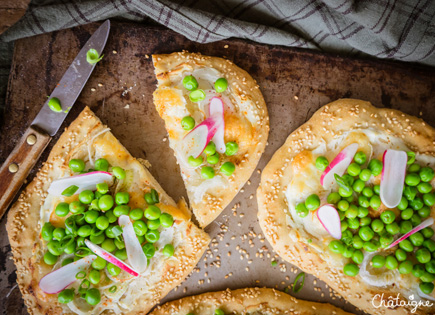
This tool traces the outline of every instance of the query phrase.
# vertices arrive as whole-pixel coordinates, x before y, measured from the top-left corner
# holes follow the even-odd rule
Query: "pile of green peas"
[[[367,158],[364,152],[358,151],[346,172],[340,179],[338,192],[331,192],[327,198],[327,202],[334,205],[337,209],[341,220],[342,240],[334,240],[329,243],[329,249],[334,253],[340,254],[351,261],[344,266],[343,272],[349,276],[356,276],[359,272],[358,265],[362,263],[364,256],[363,251],[372,252],[388,247],[394,240],[395,236],[408,233],[430,215],[431,207],[435,205],[435,194],[430,183],[435,175],[434,169],[427,167],[423,167],[415,162],[415,152],[408,152],[408,164],[402,197],[396,211],[388,209],[382,212],[378,218],[369,216],[370,208],[377,211],[381,205],[379,185],[368,185],[367,181],[373,176],[381,174],[383,166],[382,161],[375,159],[370,160],[365,169]],[[375,268],[397,269],[402,274],[412,274],[421,280],[420,288],[425,294],[430,294],[434,290],[435,270],[435,242],[431,239],[435,232],[430,226],[413,234],[401,242],[392,254],[385,256],[380,254],[373,257],[370,265]],[[304,217],[308,215],[309,211],[315,211],[320,205],[320,198],[314,193],[296,207],[296,211],[299,216]],[[328,160],[321,156],[316,159],[316,167],[323,172],[329,164]]]
[[[156,190],[152,189],[143,196],[147,204],[146,209],[137,208],[131,209],[128,205],[130,198],[129,193],[121,191],[113,195],[111,194],[107,183],[98,183],[96,191],[86,190],[79,193],[77,200],[70,203],[60,202],[54,210],[56,215],[60,217],[66,217],[63,227],[54,227],[50,222],[46,222],[41,229],[41,238],[47,242],[47,249],[42,260],[48,265],[54,265],[62,254],[74,254],[74,257],[62,259],[61,266],[65,266],[92,253],[85,244],[85,239],[88,239],[114,255],[121,260],[127,260],[127,254],[124,241],[122,237],[122,229],[118,222],[118,218],[122,215],[128,215],[133,222],[133,228],[148,261],[153,257],[157,249],[154,245],[160,238],[159,228],[170,228],[175,221],[170,213],[163,213],[157,205],[159,201],[159,196]],[[109,274],[116,277],[120,274],[121,269],[98,256],[92,263],[90,270],[78,272],[76,278],[82,280],[78,290],[79,296],[85,299],[89,305],[97,305],[101,299],[100,291],[95,287],[102,281],[105,274],[102,272],[105,268]],[[68,303],[74,299],[75,295],[74,289],[65,289],[58,294],[58,302],[63,303]],[[83,160],[74,159],[69,162],[70,169],[74,172],[80,173],[85,172],[85,164]],[[98,159],[95,163],[95,169],[108,171],[110,165],[106,159]],[[119,167],[113,167],[112,172],[115,177],[121,180],[127,176],[125,170]],[[174,248],[172,244],[166,244],[162,249],[163,255],[170,257],[174,255]],[[116,292],[116,285],[110,289]],[[66,196],[72,191],[67,189]]]
[[[198,167],[204,164],[204,159],[209,165],[201,167],[201,176],[205,179],[212,179],[215,175],[215,170],[212,166],[219,163],[220,158],[219,154],[216,150],[216,146],[213,141],[210,141],[204,150],[205,158],[202,155],[197,158],[190,156],[188,158],[188,163],[193,167]],[[203,90],[198,89],[198,83],[194,76],[190,75],[183,78],[183,85],[187,90],[192,91],[189,98],[194,102],[205,100],[205,94]],[[220,166],[220,172],[226,176],[230,176],[235,172],[235,167],[234,163],[227,161]],[[181,125],[184,130],[189,131],[195,127],[195,119],[191,116],[185,116],[181,121]],[[226,143],[226,147],[225,156],[234,156],[238,151],[239,147],[236,142],[231,141]],[[228,88],[228,81],[224,78],[219,78],[215,83],[215,89],[218,93],[222,93]],[[192,93],[197,92],[202,90],[203,98],[199,99],[192,99]]]

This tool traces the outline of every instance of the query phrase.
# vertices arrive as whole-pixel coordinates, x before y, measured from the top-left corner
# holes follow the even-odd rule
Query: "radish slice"
[[[113,177],[111,173],[100,171],[96,171],[87,173],[58,179],[52,182],[48,190],[48,193],[57,196],[61,196],[63,191],[70,186],[75,185],[80,188],[74,193],[77,194],[85,190],[96,190],[96,186],[97,184],[105,182],[109,184],[109,187],[113,182]]]
[[[383,167],[380,188],[380,197],[382,202],[386,207],[391,208],[395,208],[400,202],[402,195],[403,190],[406,171],[407,161],[408,157],[406,152],[402,151],[392,150],[385,150],[383,157]]]
[[[139,276],[139,273],[122,261],[102,248],[86,239],[85,242],[86,246],[93,252],[98,256],[111,263],[117,266],[123,270],[136,277]]]
[[[132,267],[142,273],[144,272],[147,266],[147,259],[143,251],[140,243],[136,235],[134,230],[133,225],[128,215],[121,215],[118,221],[123,230],[123,236],[127,253],[128,259]]]
[[[390,244],[387,248],[388,249],[393,247],[397,245],[404,240],[413,234],[423,229],[432,225],[433,225],[434,221],[434,219],[432,218],[428,218],[428,219],[424,221],[409,232],[405,234],[401,237],[395,241]]]
[[[42,291],[48,294],[54,294],[58,293],[76,281],[76,277],[77,273],[89,267],[93,261],[98,257],[94,255],[89,255],[81,259],[66,265],[46,275],[40,280],[39,285]]]
[[[190,132],[184,137],[181,143],[180,149],[184,153],[186,157],[191,156],[195,158],[199,157],[202,153],[207,145],[211,140],[220,126],[222,125],[223,121],[216,115],[206,119],[202,123],[198,125]]]
[[[435,297],[426,294],[421,291],[421,290],[419,285],[417,291],[419,296],[422,298],[433,301],[435,301]]]
[[[317,216],[319,220],[323,226],[330,235],[336,239],[341,239],[342,234],[341,229],[341,221],[338,213],[336,209],[331,205],[328,204],[321,207],[317,210]]]
[[[358,143],[353,143],[343,149],[333,160],[322,174],[320,180],[321,185],[326,189],[330,189],[335,182],[334,174],[339,174],[337,175],[342,176],[346,171],[358,149]]]
[[[212,139],[216,146],[216,151],[222,154],[226,151],[226,147],[224,139],[225,124],[224,119],[224,105],[222,99],[218,97],[213,97],[210,102],[209,109],[209,116],[211,117],[216,115],[219,119],[222,119],[222,124],[218,129]]]

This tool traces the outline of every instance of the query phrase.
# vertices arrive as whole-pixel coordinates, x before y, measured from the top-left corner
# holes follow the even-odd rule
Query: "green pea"
[[[399,248],[395,252],[395,256],[397,260],[401,262],[406,260],[407,258],[407,254],[404,250]]]
[[[434,288],[434,284],[432,283],[420,283],[419,286],[420,290],[425,294],[429,295],[433,292]]]
[[[47,243],[47,248],[50,253],[55,256],[58,256],[62,254],[62,250],[61,252],[59,241],[55,240],[53,240]]]
[[[432,238],[433,234],[434,236],[434,231],[431,227],[427,227],[423,229],[422,228],[421,232],[425,238]]]
[[[421,166],[419,165],[420,164],[415,163],[411,164],[408,168],[408,172],[411,173],[415,173],[420,171],[421,170]]]
[[[120,180],[125,179],[126,175],[126,173],[124,169],[120,167],[116,167],[118,166],[112,168],[112,172],[115,177]]]
[[[306,208],[310,211],[313,211],[317,209],[320,205],[320,199],[317,194],[313,194],[309,196],[308,196],[305,202],[305,204]]]
[[[338,212],[339,216],[341,222],[342,221],[346,218],[345,213],[345,212],[340,211]]]
[[[133,223],[133,227],[136,235],[141,236],[145,235],[148,229],[146,223],[144,221],[138,220]]]
[[[86,212],[84,216],[86,222],[90,224],[94,224],[96,221],[99,215],[99,212],[95,210],[90,210]]]
[[[298,203],[295,208],[297,215],[303,218],[307,216],[309,212],[310,211],[306,208],[305,203]]]
[[[366,208],[362,207],[358,207],[358,216],[359,218],[363,218],[367,216],[369,214],[369,210]]]
[[[359,164],[355,163],[352,163],[348,166],[347,170],[348,174],[352,176],[358,176],[360,174],[361,168]]]
[[[89,204],[88,210],[96,210],[100,211],[100,209],[98,205],[98,199],[94,199],[94,201],[93,199],[90,205]]]
[[[84,225],[80,227],[77,232],[78,235],[85,238],[89,236],[90,235],[92,230],[92,226],[88,225]]]
[[[140,244],[144,243],[146,239],[145,240],[145,236],[141,235],[143,236],[137,236],[137,238]]]
[[[160,222],[160,223],[164,228],[168,228],[172,226],[174,222],[173,216],[171,214],[167,213],[162,213],[159,218]]]
[[[399,247],[405,251],[408,252],[413,252],[414,248],[410,240],[408,239],[406,239],[404,240],[399,243]]]
[[[406,199],[406,198],[402,196],[401,200],[398,205],[397,208],[402,211],[406,209],[407,209],[409,202],[408,204],[408,199]]]
[[[101,298],[100,292],[99,290],[95,288],[91,288],[86,291],[85,298],[87,303],[91,305],[96,305],[100,302]]]
[[[376,255],[372,258],[371,262],[373,267],[376,268],[381,268],[385,266],[386,260],[385,256],[380,255]]]
[[[353,277],[357,275],[358,275],[359,271],[359,267],[356,265],[352,263],[349,263],[345,265],[343,269],[344,274],[348,275],[346,276],[351,276]]]
[[[225,155],[228,156],[232,156],[236,154],[238,152],[239,148],[238,144],[235,142],[227,142],[226,144],[226,148]]]
[[[207,155],[212,155],[216,153],[216,146],[213,141],[210,141],[204,150],[204,153]]]
[[[99,245],[99,244],[103,243],[104,239],[105,241],[105,237],[104,233],[101,232],[101,234],[95,235],[91,235],[90,237],[90,241],[95,244]]]
[[[122,215],[128,215],[130,210],[130,207],[126,205],[118,205],[120,206],[116,206],[113,210],[113,214],[117,217],[120,217]]]
[[[371,198],[374,194],[373,189],[369,187],[365,187],[362,192],[362,194],[368,198]],[[376,196],[376,197],[380,198],[377,196]]]
[[[107,160],[103,158],[102,158],[95,160],[95,169],[98,171],[103,171],[107,172],[109,167],[109,164]]]
[[[105,250],[109,252],[111,252],[115,250],[116,248],[116,246],[113,240],[108,238],[109,239],[106,239],[102,242],[101,247]]]
[[[80,191],[79,198],[80,202],[84,204],[90,204],[94,198],[94,193],[90,190],[85,190],[81,192]]]
[[[42,238],[46,241],[51,241],[53,238],[53,232],[55,228],[50,224],[52,223],[46,222],[43,226],[41,230],[41,234]]]
[[[358,202],[360,206],[367,208],[370,206],[370,203],[367,197],[362,195],[361,195],[359,196],[358,197]]]
[[[428,249],[424,248],[421,248],[416,251],[415,256],[418,262],[424,264],[430,261],[431,259],[431,255]]]
[[[315,165],[318,170],[323,171],[328,167],[329,163],[329,162],[326,157],[322,156],[320,156],[316,158],[316,160]]]
[[[216,309],[214,313],[214,315],[225,315],[224,311],[223,311],[220,309]]]
[[[401,262],[398,269],[399,269],[400,274],[408,274],[412,272],[413,267],[413,263],[411,261],[407,260],[402,262]]]
[[[182,83],[185,88],[190,91],[193,91],[197,89],[198,87],[198,82],[194,76],[193,75],[189,75],[184,77]]]
[[[105,216],[99,216],[95,223],[96,227],[100,230],[104,230],[108,228],[109,224],[109,219]]]
[[[374,193],[378,195],[380,195],[380,185],[374,185],[373,188]]]
[[[112,210],[108,210],[110,211],[106,211],[104,215],[108,218],[109,222],[109,223],[113,223],[117,221],[118,219],[119,218],[114,215]]]
[[[364,243],[360,236],[358,235],[354,235],[352,239],[352,244],[355,249],[359,249],[363,248]]]
[[[88,277],[89,280],[92,284],[97,285],[100,281],[101,278],[100,271],[94,269],[89,272]]]
[[[98,204],[99,208],[104,211],[110,210],[113,207],[114,203],[113,197],[110,195],[104,195],[99,199]]]
[[[414,173],[410,173],[405,176],[405,183],[409,186],[417,186],[420,182],[420,176],[418,174]]]
[[[189,156],[188,159],[188,164],[193,167],[197,167],[201,165],[203,162],[203,158],[204,157],[200,156],[196,158],[192,157],[194,156]]]
[[[157,230],[160,226],[160,220],[158,219],[154,220],[148,220],[147,223],[148,230]]]
[[[153,244],[151,243],[147,243],[142,246],[142,248],[144,253],[147,258],[149,259],[153,257],[155,253],[155,248]]]
[[[100,257],[97,257],[92,263],[92,268],[93,268],[97,270],[101,270],[105,268],[107,264],[107,261]]]
[[[354,229],[358,229],[360,225],[359,220],[360,219],[354,218],[350,218],[352,219],[348,219],[347,221],[349,228]]]
[[[435,174],[434,170],[432,168],[428,167],[423,167],[420,171],[419,173],[421,181],[426,182],[430,182],[434,178]]]
[[[125,247],[124,249],[120,249],[115,252],[115,256],[119,259],[122,260],[126,260],[127,258],[127,253]]]
[[[354,159],[354,161],[360,165],[364,164],[366,162],[367,158],[366,154],[364,152],[360,151],[359,151],[355,154]]]
[[[102,194],[106,194],[109,190],[109,187],[107,183],[103,182],[104,183],[100,183],[96,185],[97,191]]]
[[[377,209],[381,206],[381,200],[379,196],[377,195],[373,195],[370,199],[369,203],[372,208],[376,210]]]
[[[211,179],[215,176],[215,172],[213,168],[209,166],[205,166],[201,168],[201,176],[205,179]]]
[[[123,205],[128,204],[129,200],[130,202],[130,197],[128,192],[117,192],[115,196],[115,203],[118,205]]]
[[[386,257],[385,266],[388,269],[392,270],[397,268],[398,266],[398,262],[396,258],[394,256],[390,255]]]
[[[425,267],[426,271],[432,274],[435,274],[435,261],[432,260],[430,261],[429,262],[425,264]]]
[[[125,248],[125,243],[123,241],[116,239],[114,241],[115,246],[119,249],[121,249]],[[137,221],[140,222],[142,221]]]
[[[197,89],[191,92],[190,91],[189,97],[191,101],[195,103],[205,100],[206,95],[205,92],[201,89]]]
[[[401,213],[401,218],[404,220],[408,220],[413,216],[414,212],[411,208],[408,208],[404,210]]]
[[[334,240],[330,242],[328,246],[331,251],[338,254],[342,254],[344,251],[345,247],[344,245],[341,241],[337,240]]]
[[[353,235],[351,231],[347,230],[343,232],[342,233],[342,237],[341,239],[347,246],[349,241],[350,242],[351,242],[353,237]]]
[[[430,283],[434,281],[435,279],[435,275],[430,273],[426,271],[424,271],[420,278],[421,281],[424,282]]]
[[[370,225],[371,221],[371,218],[369,217],[362,217],[364,218],[360,218],[360,226],[362,226],[362,227]]]
[[[357,264],[361,264],[363,262],[364,256],[362,252],[363,251],[358,250],[354,251],[354,252],[352,256],[352,260]]]
[[[352,188],[354,188],[352,189],[359,193],[364,189],[365,185],[364,181],[363,181],[359,179],[357,179],[353,184]]]
[[[430,215],[431,211],[430,207],[424,206],[422,208],[418,210],[418,215],[422,218],[426,218]]]
[[[133,220],[135,221],[138,220],[142,219],[144,212],[142,209],[138,208],[131,210],[129,214],[129,217]]]
[[[384,224],[380,219],[376,219],[372,221],[371,226],[374,232],[379,233],[383,231],[384,229]]]
[[[398,224],[396,222],[392,222],[394,223],[388,224],[386,226],[386,231],[392,235],[395,235],[399,233],[400,232],[400,228]]]
[[[386,224],[390,224],[394,221],[396,217],[393,211],[389,210],[385,210],[387,211],[382,212],[380,216],[381,220]]]
[[[403,194],[407,200],[413,200],[416,196],[418,191],[416,187],[406,186],[405,185]]]
[[[66,216],[69,212],[69,204],[65,202],[61,202],[56,206],[55,210],[55,214],[60,217],[62,217]]]
[[[340,200],[337,205],[338,210],[342,211],[346,211],[349,207],[349,202],[346,200]]]
[[[165,256],[170,257],[172,257],[174,254],[174,246],[171,244],[166,244],[163,249],[162,252]]]
[[[216,153],[215,154],[207,156],[206,160],[208,164],[214,165],[218,163],[219,161],[219,155],[220,154]]]
[[[430,207],[434,206],[435,204],[435,194],[431,193],[427,193],[423,195],[423,200],[424,204]]]
[[[369,163],[368,165],[368,169],[372,172],[373,176],[377,176],[381,174],[383,168],[383,164],[380,160],[376,159],[372,159]]]
[[[417,247],[422,246],[424,241],[424,238],[422,234],[423,233],[417,232],[409,236],[409,239],[413,245]]]
[[[338,193],[339,193],[341,197],[346,198],[350,197],[351,196],[353,192],[352,189],[346,189],[342,187],[340,187],[338,191]]]
[[[374,252],[379,248],[378,244],[372,241],[366,241],[368,242],[364,242],[363,249],[368,252]]]
[[[71,159],[69,163],[69,168],[74,172],[81,172],[85,170],[85,164],[83,160],[79,159]]]
[[[370,178],[372,174],[370,170],[368,169],[365,169],[361,170],[361,171],[359,175],[359,179],[363,181],[363,182],[367,182]]]
[[[227,176],[231,176],[235,170],[235,165],[231,162],[225,162],[221,167],[220,169],[221,173]]]
[[[424,205],[424,204],[421,198],[417,197],[414,200],[410,201],[410,205],[414,210],[418,210],[422,208]]]
[[[53,255],[51,252],[47,251],[44,255],[43,258],[44,262],[48,265],[53,265],[57,262],[58,258],[58,256],[57,255]]]
[[[336,204],[340,201],[341,197],[338,192],[333,192],[329,194],[327,198],[327,202],[330,204]]]
[[[346,231],[349,226],[347,221],[342,221],[341,224],[341,230],[342,232]],[[340,220],[344,220],[342,219],[340,218]]]
[[[59,241],[62,240],[66,233],[65,234],[65,229],[58,227],[53,230],[53,238]]]
[[[414,214],[409,221],[411,222],[414,227],[419,225],[420,223],[421,225],[421,217],[416,213],[414,213]]]
[[[366,241],[370,241],[373,238],[374,234],[373,230],[369,227],[367,226],[363,226],[358,232],[358,233],[362,240]]]
[[[356,250],[352,247],[349,246],[345,247],[343,252],[342,255],[346,258],[351,258],[353,255],[355,251]]]
[[[113,263],[108,263],[107,267],[107,271],[108,271],[110,275],[114,276],[118,276],[121,271],[121,269],[115,265],[111,264]]]
[[[78,201],[74,201],[69,204],[69,211],[74,214],[79,214],[84,212],[85,211],[85,207],[81,202],[77,200]]]
[[[222,93],[227,89],[228,85],[228,81],[224,78],[219,78],[215,83],[214,85],[216,92],[221,93]]]
[[[423,265],[415,264],[413,267],[412,273],[415,277],[420,278],[425,272],[425,267],[424,269]]]
[[[65,289],[60,292],[59,291],[58,298],[58,302],[62,304],[66,304],[72,302],[74,298],[74,289]]]
[[[420,193],[424,194],[426,193],[430,193],[432,190],[432,185],[430,183],[424,182],[422,182],[417,185],[417,189]]]
[[[411,222],[407,221],[403,221],[401,222],[400,223],[400,232],[401,234],[405,234],[412,230],[413,227]]]
[[[189,116],[185,116],[181,121],[181,125],[184,130],[192,130],[195,126],[195,121],[193,117]]]
[[[359,208],[355,205],[350,205],[346,211],[345,213],[346,217],[350,219],[354,219],[358,216],[359,210]]]
[[[145,235],[145,239],[150,243],[154,243],[158,241],[160,238],[160,234],[158,230],[149,230]]]
[[[160,215],[161,215],[161,211],[157,206],[151,205],[146,208],[144,215],[145,213],[145,218],[149,220],[154,220],[159,219]]]

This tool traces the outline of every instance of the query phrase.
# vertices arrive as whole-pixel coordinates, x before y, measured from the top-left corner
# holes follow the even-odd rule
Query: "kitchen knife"
[[[15,148],[7,158],[0,169],[0,218],[2,217],[29,173],[50,141],[52,136],[56,134],[62,123],[81,92],[89,77],[95,67],[95,63],[91,65],[87,60],[87,53],[90,49],[94,49],[101,55],[106,43],[110,29],[110,22],[108,19],[99,27],[86,43],[65,73],[50,96],[42,107],[38,114],[19,141]],[[58,98],[62,107],[62,111],[58,112],[52,111],[48,105],[49,100],[54,97]]]

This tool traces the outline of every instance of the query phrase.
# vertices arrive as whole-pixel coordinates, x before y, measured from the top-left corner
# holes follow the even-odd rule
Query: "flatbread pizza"
[[[231,201],[251,175],[263,153],[267,140],[269,128],[268,112],[259,87],[251,76],[228,60],[185,52],[180,52],[167,55],[152,55],[158,84],[154,96],[154,103],[159,114],[163,119],[168,132],[169,144],[175,153],[187,191],[191,207],[200,225],[204,227],[213,221]]]
[[[370,103],[352,99],[341,99],[320,108],[306,123],[290,134],[283,146],[278,150],[263,171],[260,185],[257,192],[259,222],[269,242],[281,257],[324,281],[351,303],[371,314],[421,314],[434,313],[435,247],[433,224],[435,197],[434,191],[435,145],[435,130],[420,119],[392,109],[373,107]]]
[[[109,130],[89,109],[85,108],[75,121],[67,128],[53,148],[47,161],[10,210],[7,222],[7,230],[17,271],[17,281],[30,314],[145,314],[189,274],[209,244],[209,236],[191,222],[189,210],[182,199],[178,205],[167,195],[145,167],[126,150]]]
[[[150,315],[185,315],[189,314],[202,315],[217,315],[232,314],[236,315],[240,314],[247,315],[251,314],[276,315],[285,314],[326,315],[343,315],[350,314],[330,304],[299,300],[289,295],[274,289],[260,288],[245,288],[247,289],[229,290],[206,293],[169,302],[157,307]]]

